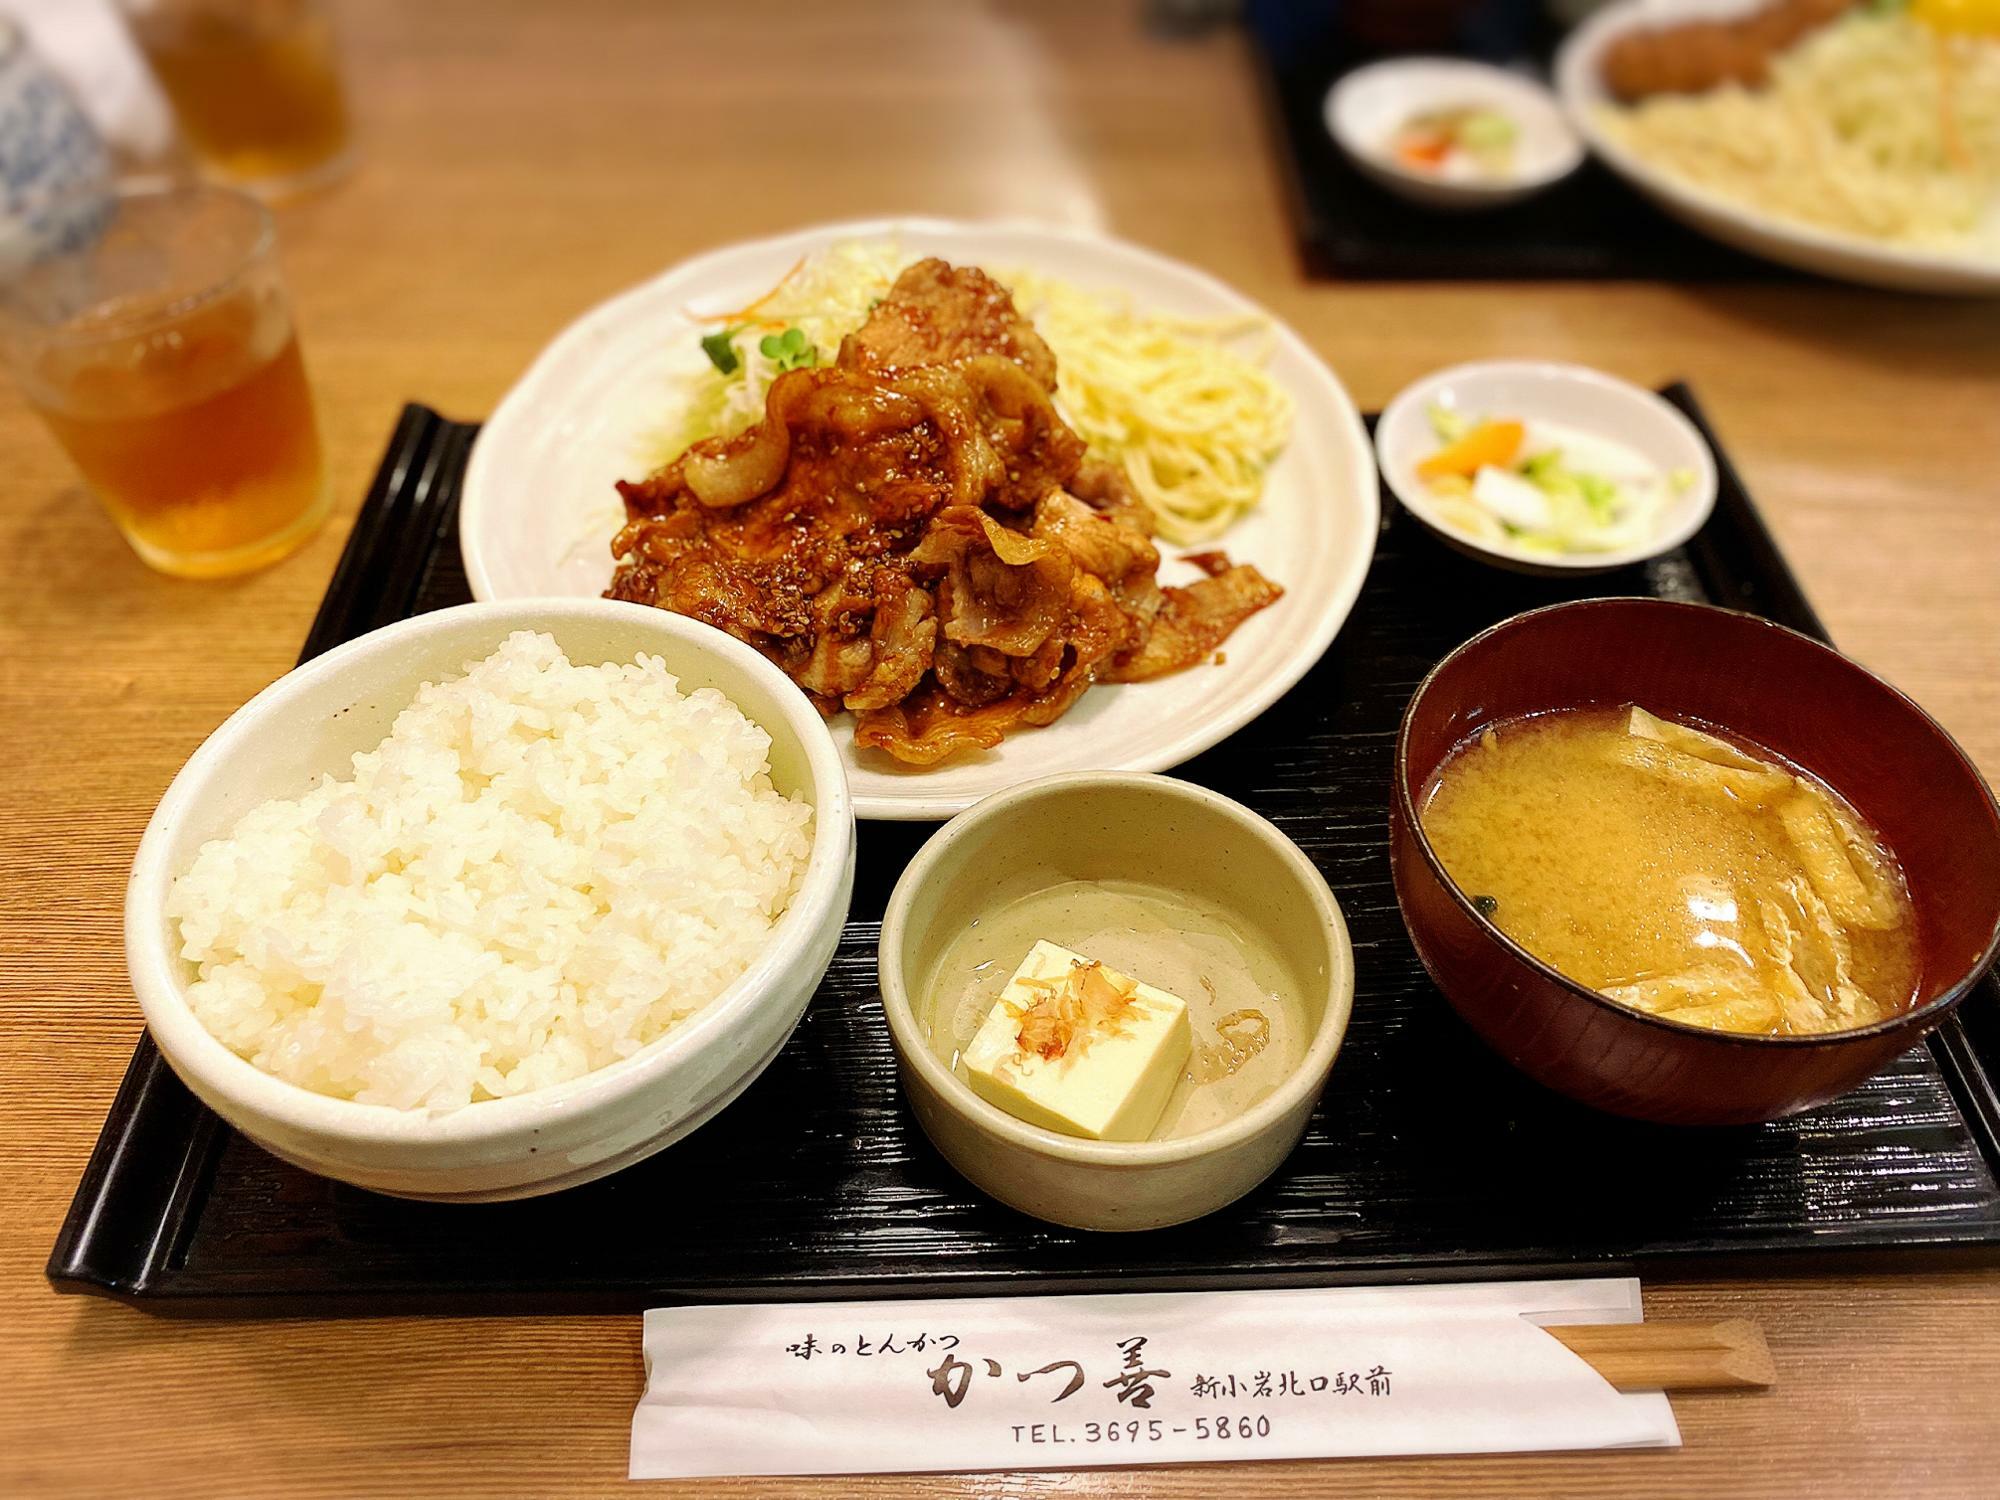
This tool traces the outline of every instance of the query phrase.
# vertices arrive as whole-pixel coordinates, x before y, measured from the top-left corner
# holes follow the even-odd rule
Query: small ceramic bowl
[[[1584,148],[1555,97],[1545,86],[1514,72],[1462,59],[1408,56],[1361,67],[1341,77],[1327,94],[1322,110],[1327,130],[1356,167],[1373,181],[1405,199],[1431,208],[1457,211],[1496,208],[1536,194],[1572,173],[1583,160]],[[1514,120],[1520,130],[1511,172],[1501,179],[1450,177],[1401,165],[1390,150],[1391,138],[1412,116],[1431,110],[1462,107],[1493,108]]]
[[[438,1200],[476,1201],[532,1196],[598,1178],[648,1156],[712,1118],[767,1066],[795,1028],[832,957],[850,904],[855,842],[854,819],[839,754],[819,713],[774,664],[717,629],[661,610],[608,600],[562,599],[462,606],[421,615],[360,637],[295,669],[252,699],[209,737],[173,781],[144,833],[128,886],[125,925],[128,965],[152,1037],[183,1083],[228,1122],[270,1152],[315,1173],[390,1194]],[[660,656],[686,688],[716,687],[771,735],[771,778],[780,791],[805,794],[815,809],[813,846],[799,891],[751,967],[701,1012],[631,1057],[565,1083],[436,1115],[324,1096],[265,1073],[208,1034],[184,998],[193,975],[164,911],[170,885],[205,841],[225,835],[245,812],[272,797],[300,795],[324,773],[346,773],[352,754],[377,745],[422,683],[456,675],[522,628],[548,632],[575,662],[629,661],[642,652]]]
[[[1324,879],[1302,852],[1268,821],[1214,792],[1160,776],[1081,772],[1034,781],[988,798],[946,825],[923,846],[897,883],[885,914],[878,957],[883,1003],[908,1100],[927,1135],[954,1167],[991,1196],[1040,1219],[1088,1230],[1142,1230],[1188,1221],[1222,1207],[1255,1187],[1289,1154],[1302,1134],[1345,1034],[1353,998],[1353,955],[1342,915]],[[1232,1121],[1185,1137],[1135,1142],[1084,1140],[1027,1124],[976,1095],[933,1050],[914,1009],[933,982],[947,946],[979,912],[1043,884],[1101,879],[1135,880],[1188,892],[1232,914],[1240,926],[1265,938],[1310,1021],[1310,1040],[1298,1067],[1276,1090]]]
[[[1498,1052],[1540,1082],[1590,1106],[1668,1124],[1734,1124],[1776,1119],[1841,1095],[1917,1042],[1958,1004],[2000,952],[2000,809],[1976,769],[1943,730],[1907,697],[1827,646],[1759,618],[1713,607],[1645,599],[1600,599],[1547,607],[1511,618],[1468,641],[1436,666],[1412,697],[1398,736],[1391,800],[1391,857],[1398,900],[1418,954],[1454,1009]],[[1425,787],[1451,750],[1495,722],[1563,708],[1635,702],[1657,713],[1720,725],[1763,745],[1830,784],[1872,824],[1902,863],[1916,911],[1922,966],[1921,991],[1912,1009],[1873,1026],[1815,1036],[1745,1036],[1686,1025],[1626,1008],[1563,976],[1502,934],[1450,880],[1418,816]]]
[[[1688,418],[1655,393],[1587,367],[1557,362],[1502,360],[1467,363],[1435,372],[1406,387],[1385,407],[1374,434],[1378,462],[1384,481],[1407,510],[1448,545],[1461,553],[1512,571],[1548,576],[1597,573],[1632,565],[1680,547],[1706,523],[1717,500],[1717,470],[1711,448]],[[1662,514],[1655,534],[1643,543],[1615,551],[1556,556],[1476,539],[1444,522],[1415,468],[1440,446],[1428,414],[1434,405],[1475,417],[1537,419],[1587,431],[1635,450],[1664,473],[1690,476]]]

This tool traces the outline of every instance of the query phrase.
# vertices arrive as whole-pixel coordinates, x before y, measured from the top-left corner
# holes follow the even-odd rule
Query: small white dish
[[[1532,79],[1498,67],[1462,59],[1413,57],[1376,62],[1343,75],[1328,92],[1323,109],[1327,130],[1360,171],[1385,188],[1413,202],[1442,210],[1468,210],[1497,207],[1529,197],[1571,174],[1584,158],[1583,146],[1551,91]],[[1492,108],[1514,120],[1520,130],[1511,171],[1502,179],[1455,178],[1408,168],[1395,161],[1390,144],[1397,130],[1416,113],[1460,107]]]
[[[451,608],[417,616],[357,638],[294,669],[240,708],[196,751],[169,787],[141,839],[126,896],[127,965],[150,1032],[174,1071],[203,1102],[264,1149],[310,1171],[384,1193],[444,1201],[485,1201],[538,1195],[608,1175],[683,1137],[725,1107],[768,1065],[795,1029],[836,948],[851,898],[856,826],[839,753],[816,709],[773,663],[715,628],[659,610],[608,600],[545,599]],[[703,1010],[632,1056],[561,1084],[436,1115],[323,1095],[263,1072],[206,1031],[184,998],[193,974],[164,910],[169,888],[205,841],[225,835],[243,814],[272,797],[301,795],[325,772],[344,773],[354,752],[376,747],[422,683],[454,675],[521,629],[547,631],[575,662],[631,661],[640,652],[659,655],[687,687],[715,686],[771,735],[772,782],[783,792],[804,794],[816,809],[812,850],[798,891],[752,966]]]
[[[1681,547],[1707,521],[1717,498],[1717,471],[1710,447],[1689,419],[1656,394],[1588,367],[1557,362],[1502,360],[1463,364],[1435,372],[1404,389],[1386,406],[1375,432],[1376,455],[1385,483],[1407,510],[1453,549],[1513,571],[1549,576],[1612,571]],[[1435,406],[1479,417],[1537,420],[1581,429],[1634,449],[1663,474],[1684,473],[1692,477],[1671,499],[1651,539],[1622,550],[1558,555],[1477,539],[1443,521],[1415,466],[1440,447],[1428,413]]]

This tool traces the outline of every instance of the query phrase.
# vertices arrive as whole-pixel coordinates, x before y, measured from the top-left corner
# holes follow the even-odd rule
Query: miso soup
[[[1495,725],[1453,751],[1424,790],[1421,824],[1453,882],[1510,938],[1564,974],[1625,1005],[1684,1023],[1743,1033],[1789,1036],[1868,1026],[1908,1008],[1918,992],[1920,962],[1910,893],[1891,851],[1837,793],[1760,749],[1627,706],[1564,711]]]

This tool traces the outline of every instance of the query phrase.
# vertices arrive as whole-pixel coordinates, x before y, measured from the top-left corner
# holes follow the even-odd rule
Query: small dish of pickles
[[[1442,57],[1396,57],[1367,65],[1344,74],[1330,89],[1322,106],[1326,129],[1357,169],[1387,191],[1425,207],[1449,212],[1498,208],[1541,192],[1571,174],[1583,161],[1583,146],[1550,90],[1525,74],[1466,59]]]
[[[1713,453],[1693,423],[1660,396],[1596,370],[1558,362],[1507,360],[1470,363],[1435,372],[1402,391],[1386,407],[1376,429],[1377,459],[1385,482],[1407,510],[1453,549],[1508,570],[1551,575],[1602,572],[1646,560],[1684,544],[1708,520],[1717,498],[1718,478]]]

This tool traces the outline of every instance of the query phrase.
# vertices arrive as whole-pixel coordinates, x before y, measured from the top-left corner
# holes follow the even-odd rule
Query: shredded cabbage
[[[767,389],[785,365],[758,346],[763,337],[797,327],[816,354],[816,363],[831,363],[845,334],[860,326],[909,260],[893,242],[841,242],[802,259],[769,294],[743,309],[696,309],[708,336],[726,332],[738,363],[727,375],[711,363],[690,380],[684,405],[659,438],[661,462],[668,461],[700,438],[735,435],[762,417]]]
[[[1772,61],[1770,85],[1752,90],[1730,83],[1696,95],[1658,95],[1630,108],[1604,107],[1599,116],[1607,133],[1658,167],[1697,188],[1781,218],[1885,242],[2000,254],[2000,39],[1937,31],[1905,15],[1855,13],[1816,32]]]

